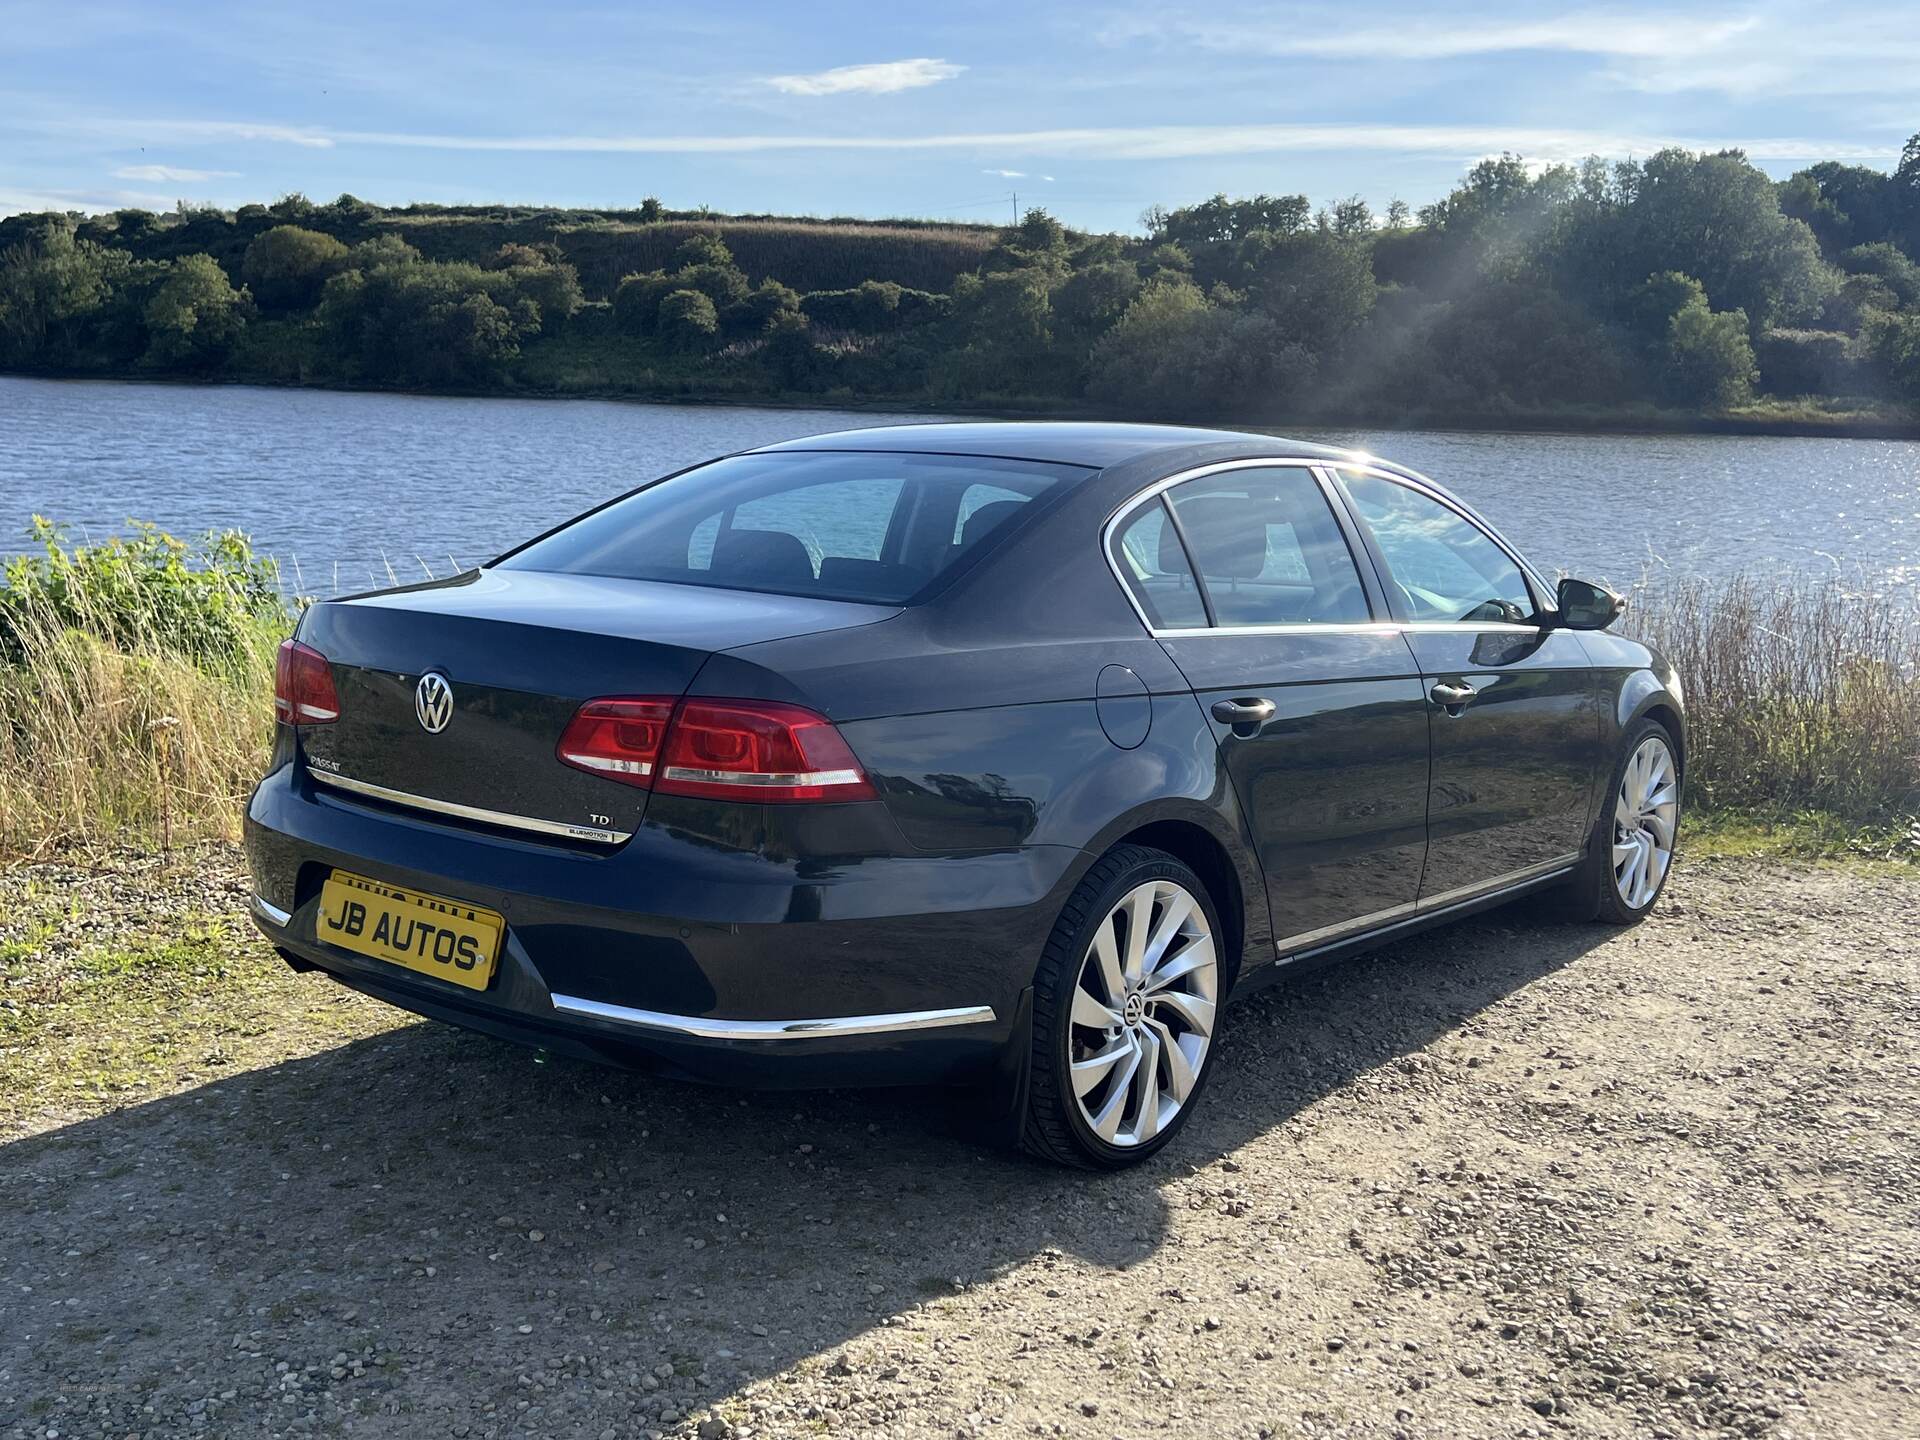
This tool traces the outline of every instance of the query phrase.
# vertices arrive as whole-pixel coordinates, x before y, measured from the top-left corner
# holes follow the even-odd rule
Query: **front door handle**
[[[1476,697],[1478,692],[1473,686],[1462,683],[1457,684],[1443,681],[1433,685],[1429,693],[1433,702],[1452,713],[1457,714]]]
[[[1234,728],[1259,726],[1271,718],[1277,709],[1273,700],[1262,697],[1224,699],[1214,702],[1210,710],[1215,719]]]

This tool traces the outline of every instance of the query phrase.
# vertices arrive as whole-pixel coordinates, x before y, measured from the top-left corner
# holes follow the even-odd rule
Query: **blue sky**
[[[1146,205],[1261,191],[1431,201],[1478,157],[1511,149],[1538,160],[1643,154],[1662,144],[1739,145],[1776,175],[1831,157],[1889,168],[1920,121],[1920,26],[1909,3],[1679,4],[1565,8],[1472,1],[1453,5],[1013,4],[568,4],[568,0],[299,4],[0,0],[0,209],[169,207],[180,198],[231,206],[299,190],[319,200],[347,191],[381,203],[506,201],[629,206],[652,193],[674,208],[1002,220],[1015,193],[1080,227],[1129,228]]]

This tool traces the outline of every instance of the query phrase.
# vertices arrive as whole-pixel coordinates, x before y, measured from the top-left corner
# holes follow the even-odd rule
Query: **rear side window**
[[[1218,626],[1368,622],[1371,614],[1350,549],[1315,477],[1304,468],[1278,466],[1224,471],[1176,486],[1166,493],[1193,563],[1197,568]]]
[[[1114,534],[1114,557],[1153,629],[1203,628],[1208,623],[1198,585],[1174,527],[1169,522],[1163,500],[1155,499],[1143,507]]]
[[[670,582],[892,604],[907,603],[983,546],[1055,484],[1087,473],[1082,467],[987,458],[851,452],[779,452],[724,459],[647,487],[502,558],[503,567]]]

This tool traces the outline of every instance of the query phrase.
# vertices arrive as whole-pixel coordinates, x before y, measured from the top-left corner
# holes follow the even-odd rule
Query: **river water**
[[[474,564],[616,492],[702,458],[788,437],[935,417],[827,410],[414,396],[288,389],[0,378],[0,555],[25,549],[32,514],[64,522],[73,538],[102,538],[137,518],[179,534],[237,527],[280,561],[290,589],[323,596]],[[1920,442],[1805,438],[1295,430],[1299,438],[1359,447],[1426,472],[1479,506],[1538,566],[1625,584],[1650,574],[1833,573],[1910,596],[1920,581]]]

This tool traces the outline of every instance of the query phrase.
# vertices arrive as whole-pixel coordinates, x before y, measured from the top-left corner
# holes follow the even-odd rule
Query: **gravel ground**
[[[1503,911],[1263,993],[1231,1011],[1207,1104],[1174,1149],[1132,1174],[1087,1178],[987,1149],[964,1097],[907,1092],[732,1096],[557,1061],[405,1017],[278,963],[226,915],[244,890],[232,852],[209,848],[164,866],[126,856],[99,870],[37,865],[0,874],[0,1077],[0,1437],[351,1434],[360,1436],[901,1435],[1912,1436],[1920,1433],[1920,884],[1912,873],[1701,863],[1683,867],[1660,915],[1635,931],[1549,927]],[[131,1015],[151,1032],[133,1051],[88,1032]],[[184,959],[154,937],[198,933]]]

